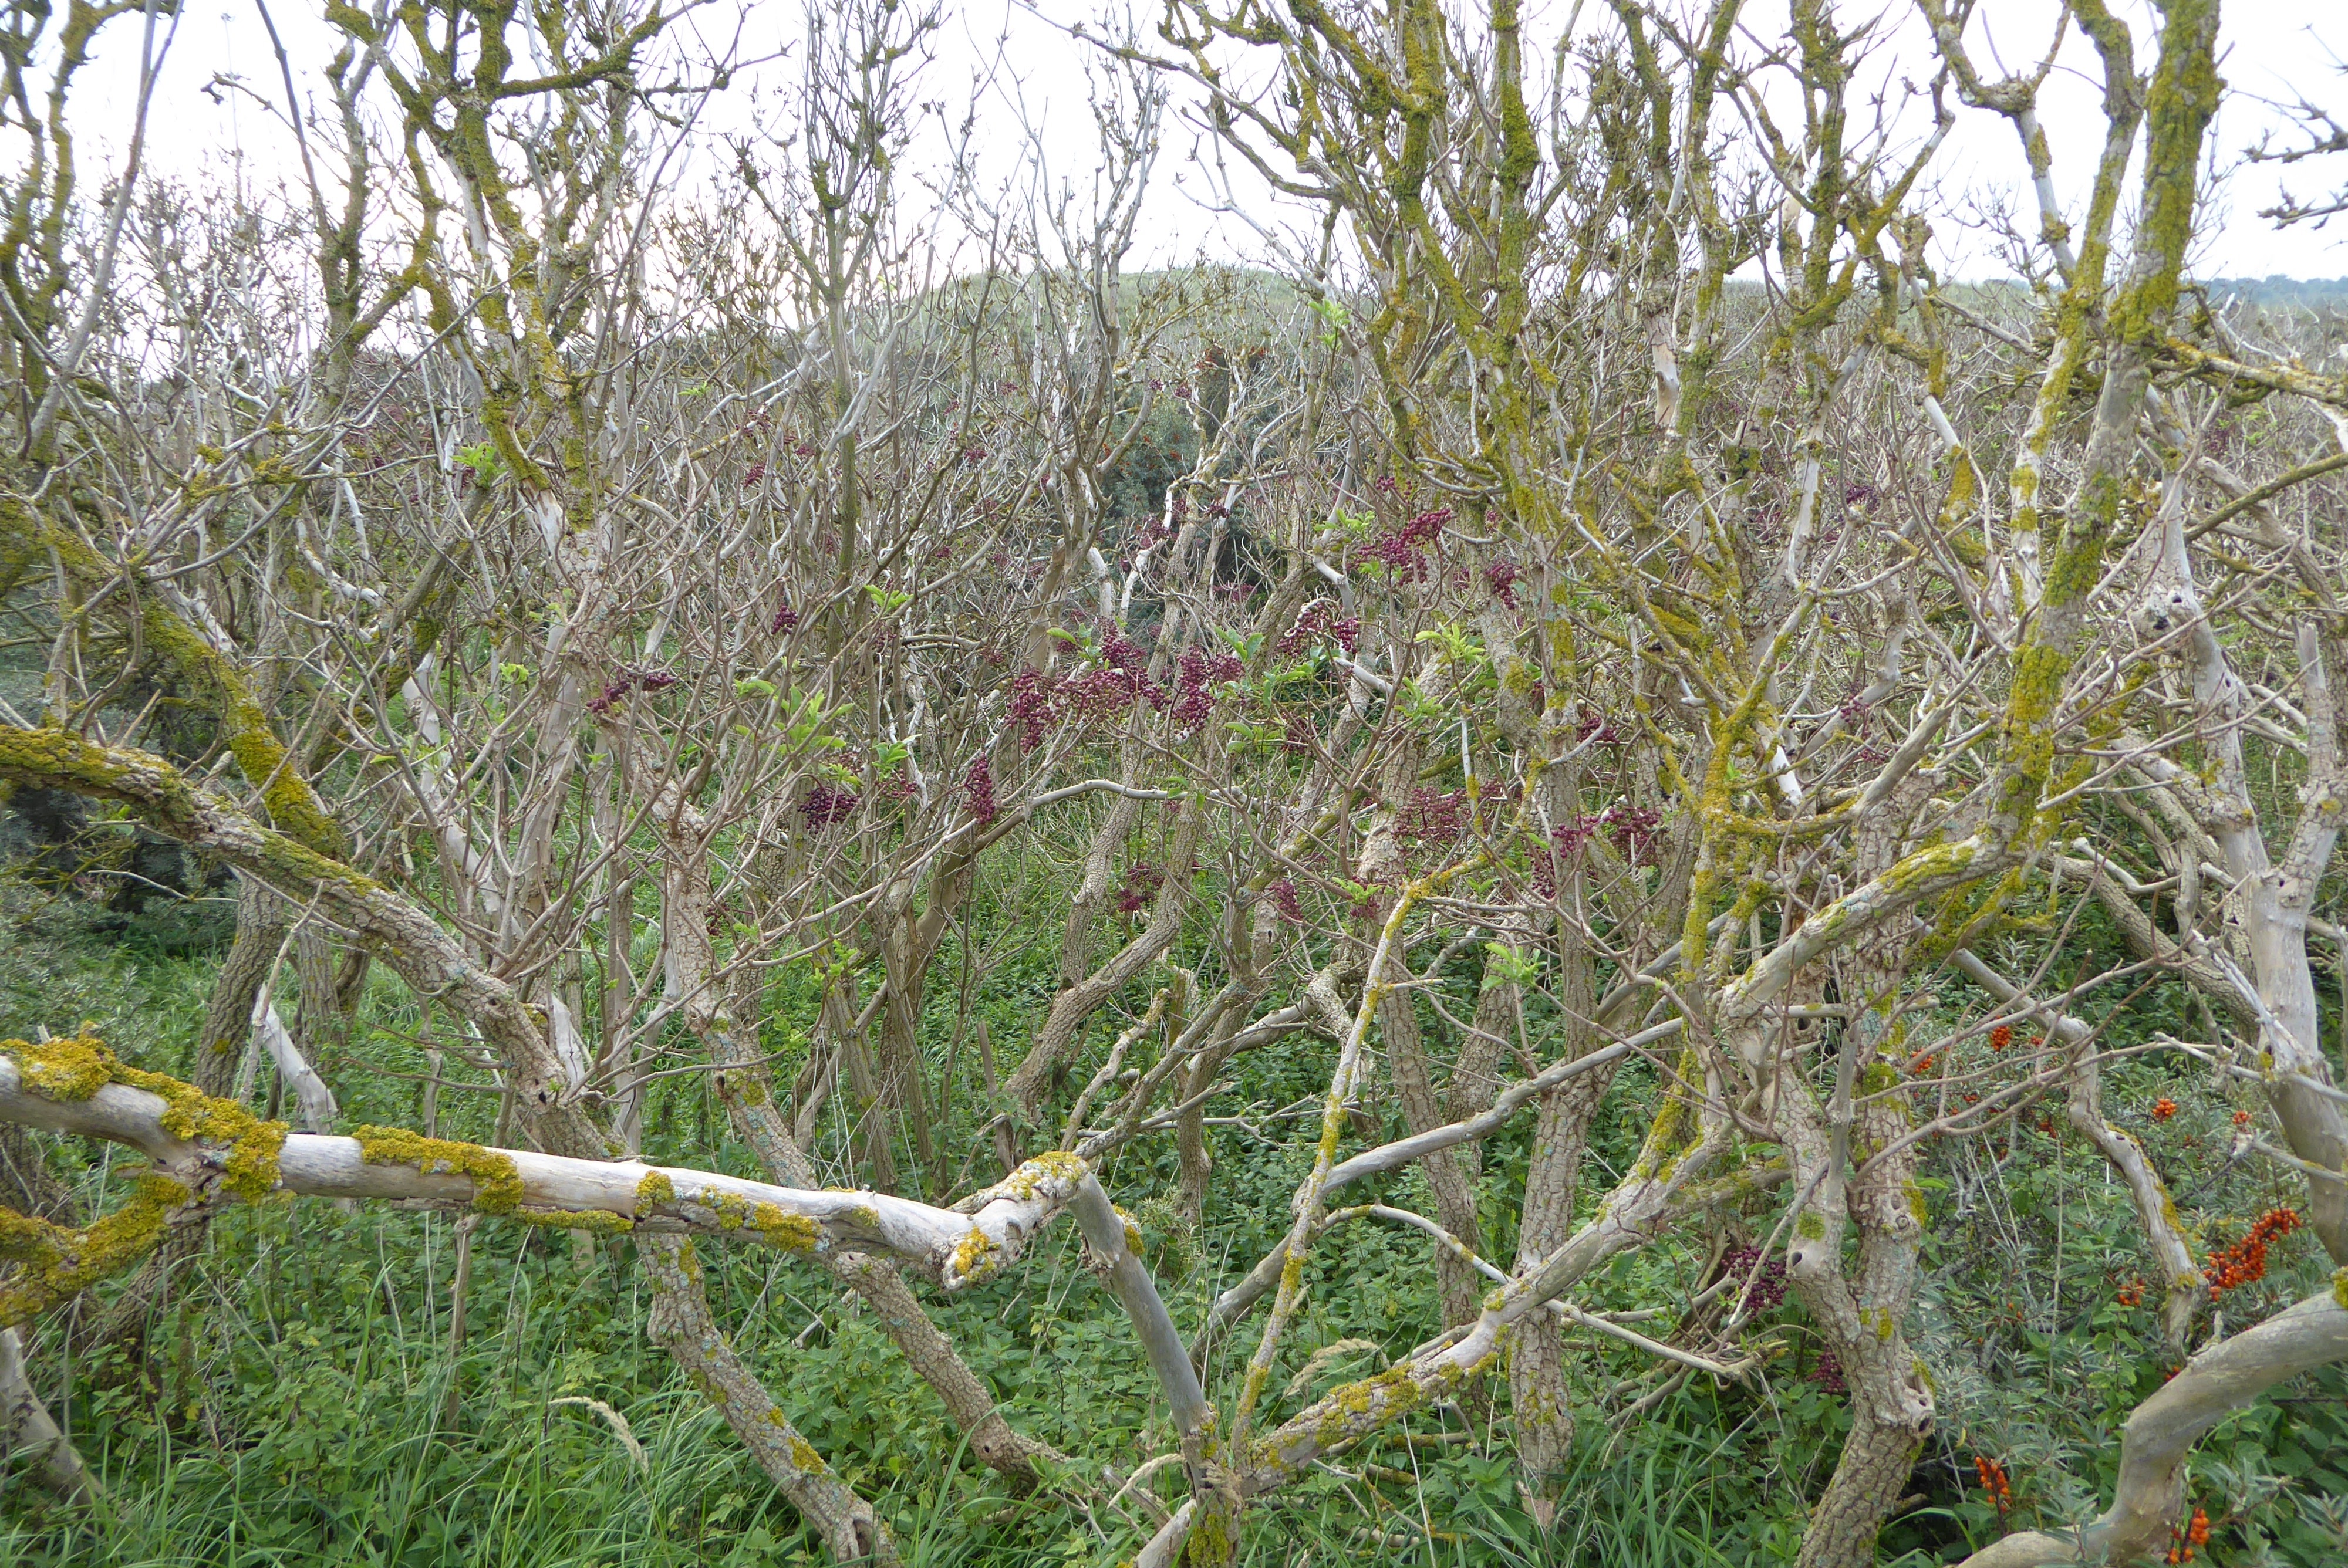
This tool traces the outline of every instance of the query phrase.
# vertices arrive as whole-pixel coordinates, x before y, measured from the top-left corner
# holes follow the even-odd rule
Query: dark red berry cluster
[[[810,788],[800,804],[801,815],[809,825],[816,827],[829,826],[852,815],[861,804],[860,795],[850,787],[819,783]]]
[[[1400,527],[1383,532],[1363,550],[1367,559],[1383,563],[1408,579],[1416,580],[1422,574],[1425,555],[1439,539],[1445,526],[1452,520],[1454,514],[1450,507],[1437,507],[1420,512]]]
[[[1729,1277],[1749,1278],[1743,1296],[1744,1311],[1750,1313],[1771,1310],[1782,1304],[1788,1285],[1782,1261],[1775,1256],[1765,1257],[1760,1250],[1747,1245],[1731,1249],[1722,1259],[1723,1273]]]
[[[983,755],[973,761],[961,785],[964,800],[977,824],[983,827],[991,824],[999,814],[989,759]]]
[[[1339,618],[1334,615],[1334,608],[1324,600],[1307,607],[1295,624],[1274,643],[1274,653],[1281,657],[1292,656],[1309,643],[1323,637],[1334,638],[1349,656],[1357,647],[1361,623],[1358,616]]]
[[[1128,868],[1121,887],[1117,907],[1119,913],[1128,915],[1139,913],[1162,883],[1165,875],[1162,868],[1149,863],[1137,863]]]
[[[1229,651],[1207,652],[1195,648],[1186,651],[1179,659],[1176,697],[1171,720],[1177,732],[1189,733],[1201,727],[1211,715],[1214,699],[1211,689],[1216,685],[1238,680],[1244,673],[1244,661]]]
[[[607,684],[601,694],[586,704],[589,710],[600,716],[608,716],[631,690],[657,691],[679,683],[680,677],[666,671],[636,671],[623,668]]]
[[[1519,566],[1512,560],[1503,559],[1488,563],[1484,569],[1485,581],[1496,598],[1509,610],[1519,609],[1513,588],[1522,574]]]
[[[1469,800],[1465,791],[1443,792],[1427,785],[1415,788],[1407,801],[1395,812],[1395,836],[1405,842],[1447,845],[1457,840],[1465,825]]]

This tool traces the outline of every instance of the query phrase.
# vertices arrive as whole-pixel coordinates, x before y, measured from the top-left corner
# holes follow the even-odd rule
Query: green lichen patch
[[[60,729],[9,727],[0,728],[0,775],[15,783],[65,789],[87,795],[128,803],[164,831],[189,831],[196,817],[194,795],[178,772],[162,759],[128,748],[102,747]]]
[[[1426,1395],[1412,1377],[1409,1364],[1404,1363],[1367,1378],[1340,1387],[1326,1398],[1316,1434],[1320,1446],[1324,1447],[1395,1418],[1422,1404]]]
[[[1231,1522],[1220,1506],[1210,1504],[1198,1510],[1185,1550],[1185,1561],[1192,1568],[1221,1568],[1232,1560],[1235,1546],[1231,1529]]]
[[[505,1153],[471,1143],[426,1137],[410,1131],[362,1125],[353,1130],[366,1163],[380,1165],[408,1164],[427,1174],[438,1171],[466,1175],[474,1184],[473,1208],[492,1215],[512,1215],[520,1205],[524,1187],[513,1161]]]
[[[660,1170],[648,1170],[637,1187],[635,1194],[635,1208],[640,1217],[645,1211],[675,1204],[675,1198],[674,1184],[669,1177]]]

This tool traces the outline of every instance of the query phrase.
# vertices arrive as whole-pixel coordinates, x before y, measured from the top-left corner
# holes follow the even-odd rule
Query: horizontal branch
[[[137,1149],[194,1193],[260,1198],[272,1190],[326,1197],[378,1199],[443,1209],[467,1209],[530,1223],[610,1233],[640,1229],[749,1242],[798,1254],[843,1249],[890,1255],[953,1292],[999,1273],[1090,1178],[1084,1162],[1066,1154],[1041,1156],[965,1203],[967,1214],[870,1192],[797,1190],[720,1173],[625,1161],[601,1162],[441,1140],[389,1129],[361,1129],[357,1136],[285,1133],[274,1157],[274,1182],[222,1183],[222,1177],[255,1150],[193,1136],[184,1107],[147,1088],[65,1076],[94,1061],[103,1074],[108,1060],[92,1040],[31,1046],[15,1040],[0,1046],[0,1121],[116,1142]]]
[[[1604,1049],[1552,1064],[1539,1074],[1511,1086],[1488,1110],[1471,1117],[1371,1149],[1340,1163],[1331,1173],[1326,1190],[1332,1191],[1370,1176],[1399,1169],[1436,1152],[1486,1136],[1506,1123],[1516,1112],[1539,1096],[1573,1078],[1613,1063],[1646,1045],[1674,1035],[1684,1028],[1684,1020],[1673,1018]]]

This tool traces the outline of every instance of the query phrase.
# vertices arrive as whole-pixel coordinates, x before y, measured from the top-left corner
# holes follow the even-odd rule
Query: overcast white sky
[[[2240,155],[2267,131],[2288,132],[2270,101],[2313,100],[2348,120],[2348,0],[2229,0],[2223,26],[2230,97],[2216,137],[2223,179],[2197,270],[2202,276],[2348,276],[2348,217],[2279,233],[2256,212],[2274,200],[2279,178],[2302,196],[2348,184],[2348,155],[2282,170],[2242,164]],[[284,93],[252,0],[189,0],[156,99],[149,169],[190,182],[224,176],[240,164],[248,180],[271,183],[294,169],[291,138],[252,98],[206,87],[231,75],[279,104]],[[1026,10],[994,0],[948,8],[921,97],[959,102],[999,48],[1001,63],[980,106],[983,149],[1008,169],[1022,136],[1006,96],[1014,87],[1053,158],[1081,178],[1092,133],[1084,82],[1087,50]],[[1246,224],[1206,210],[1191,132],[1169,127],[1156,190],[1145,215],[1141,261],[1260,254],[1261,241]],[[1973,203],[2021,205],[2025,169],[2009,126],[1993,114],[1961,109],[1958,127],[1937,161],[1935,200],[1945,210]],[[2075,32],[2041,99],[2063,195],[2075,214],[2101,127],[2096,57]],[[80,127],[86,150],[111,158],[127,139],[137,73],[139,19],[131,16],[108,27],[88,78]],[[1986,0],[1970,38],[1982,68],[2018,67],[2044,50],[2057,7],[2050,0]],[[692,26],[719,45],[738,26],[745,56],[792,48],[804,26],[801,0],[731,0],[694,14]],[[1879,17],[1874,81],[1924,80],[1933,62],[1911,0],[1872,0],[1845,6],[1846,23]],[[335,47],[315,0],[280,0],[272,11],[304,90]],[[1966,277],[2002,272],[1994,257],[1946,221],[1938,225],[1943,269]],[[1574,0],[1532,0],[1532,29],[1553,32],[1575,15]],[[1094,0],[1035,0],[1045,16],[1068,22],[1097,13]],[[1784,0],[1755,0],[1746,14],[1755,36],[1766,40]],[[738,89],[713,123],[739,125],[754,109]],[[1260,195],[1246,198],[1251,213],[1277,219]],[[2129,0],[2123,8],[2149,18],[2142,0]],[[1583,26],[1602,7],[1582,6]]]

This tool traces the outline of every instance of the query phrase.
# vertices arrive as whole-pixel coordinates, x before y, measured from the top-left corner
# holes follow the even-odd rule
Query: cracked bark
[[[33,1478],[47,1491],[75,1501],[94,1501],[98,1489],[72,1444],[66,1439],[35,1390],[24,1363],[22,1341],[16,1328],[0,1329],[0,1423],[5,1423],[5,1453],[8,1458],[31,1460]]]
[[[1555,1524],[1560,1488],[1575,1432],[1564,1372],[1564,1327],[1555,1314],[1535,1313],[1519,1322],[1510,1344],[1508,1368],[1519,1467],[1519,1488],[1528,1511],[1546,1529]],[[1579,1171],[1590,1125],[1615,1074],[1611,1065],[1578,1076],[1542,1093],[1522,1204],[1515,1273],[1534,1271],[1571,1235]],[[1555,997],[1567,1023],[1563,1060],[1579,1060],[1597,1048],[1592,976],[1588,951],[1576,941],[1560,942]]]
[[[778,1487],[821,1537],[834,1562],[898,1562],[891,1536],[871,1507],[838,1478],[787,1417],[716,1326],[708,1307],[700,1265],[688,1237],[647,1235],[638,1239],[638,1255],[654,1288],[647,1328],[708,1398]]]

